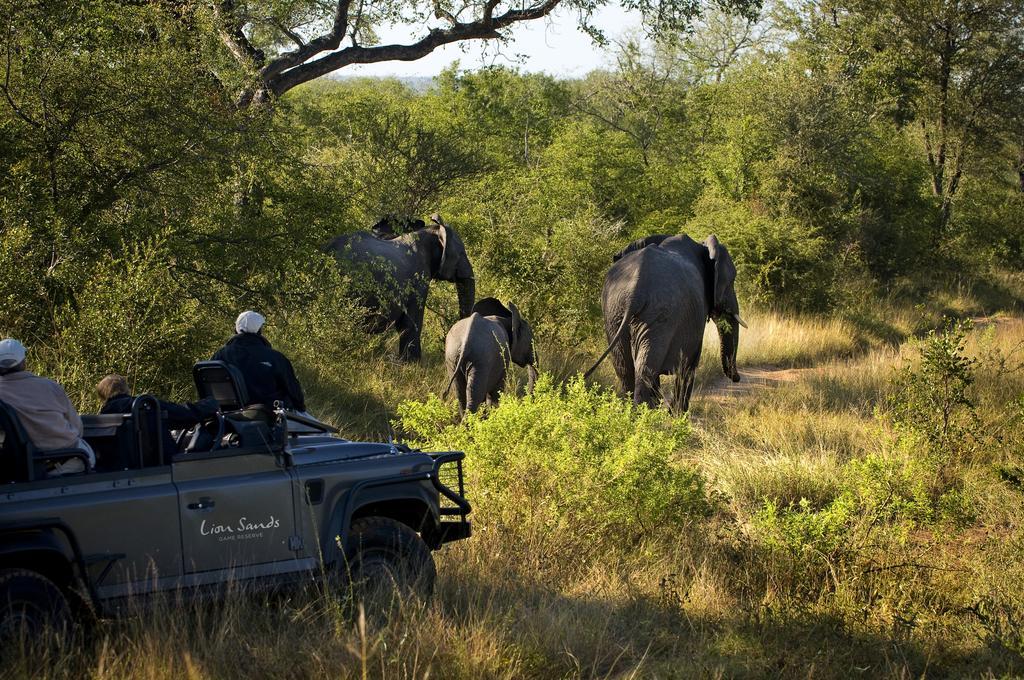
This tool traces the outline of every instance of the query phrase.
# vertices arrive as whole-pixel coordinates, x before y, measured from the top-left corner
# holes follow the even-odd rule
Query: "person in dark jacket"
[[[273,407],[275,402],[280,402],[286,409],[304,413],[306,409],[303,391],[297,379],[291,362],[281,353],[273,349],[270,343],[263,337],[261,332],[266,318],[254,311],[244,311],[237,317],[235,327],[237,334],[212,356],[213,360],[219,360],[236,367],[242,375],[250,403]]]
[[[207,398],[198,402],[182,404],[158,400],[159,406],[164,415],[163,424],[164,451],[173,452],[178,448],[170,431],[188,429],[217,413],[218,407],[215,399]],[[97,393],[104,401],[100,414],[130,414],[136,397],[131,394],[126,379],[119,375],[112,374],[104,377],[97,385]]]

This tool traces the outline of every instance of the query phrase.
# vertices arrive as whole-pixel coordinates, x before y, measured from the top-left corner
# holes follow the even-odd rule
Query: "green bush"
[[[549,375],[543,374],[533,395],[521,397],[506,393],[499,406],[484,414],[468,415],[461,424],[453,424],[454,408],[432,395],[426,402],[406,402],[400,405],[398,426],[413,439],[414,445],[427,449],[458,449],[467,452],[470,498],[475,501],[477,519],[489,528],[538,538],[547,545],[570,544],[582,557],[660,535],[675,535],[686,520],[709,512],[703,477],[696,469],[672,461],[672,454],[684,444],[689,433],[688,421],[671,419],[666,412],[631,405],[605,389],[589,386],[579,377],[565,385],[556,385]]]
[[[851,519],[855,510],[846,498],[840,498],[820,510],[814,510],[807,499],[801,499],[798,504],[781,507],[773,500],[766,500],[762,508],[754,517],[755,533],[768,548],[786,553],[793,557],[802,559],[823,556],[830,558],[846,549]]]
[[[972,328],[972,322],[947,320],[942,331],[930,331],[919,347],[920,361],[906,365],[897,376],[887,405],[897,429],[906,436],[920,438],[929,455],[940,458],[945,464],[968,456],[973,452],[976,441],[973,430],[978,426],[978,418],[971,392],[977,360],[967,356],[965,352],[966,335]]]
[[[194,395],[191,370],[195,361],[208,358],[217,341],[230,335],[215,325],[216,319],[197,299],[186,297],[167,266],[168,253],[160,241],[139,244],[121,259],[110,261],[96,268],[89,283],[78,295],[76,305],[59,309],[56,322],[61,331],[53,343],[38,347],[39,370],[62,382],[73,399],[77,396],[82,407],[98,403],[93,387],[105,373],[116,372],[125,375],[135,393],[153,392],[163,397],[185,398]]]
[[[876,454],[848,463],[845,472],[845,494],[864,517],[874,524],[890,523],[907,530],[915,527],[943,523],[963,526],[971,518],[973,505],[960,480],[946,480],[931,459],[914,455],[916,444],[900,440],[897,451],[890,455]]]

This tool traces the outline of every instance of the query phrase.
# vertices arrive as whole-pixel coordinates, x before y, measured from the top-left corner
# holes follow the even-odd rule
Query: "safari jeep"
[[[325,424],[280,410],[247,405],[244,386],[235,370],[221,362],[202,362],[193,369],[199,396],[217,399],[219,413],[180,438],[180,450],[166,452],[158,402],[150,396],[138,396],[129,415],[84,415],[85,437],[97,454],[96,471],[48,479],[46,462],[84,456],[80,450],[37,451],[26,437],[15,412],[0,401],[0,635],[66,625],[79,612],[114,613],[131,598],[168,590],[215,592],[229,582],[277,585],[336,573],[352,583],[376,583],[429,595],[436,572],[431,550],[470,535],[470,506],[464,496],[461,452],[424,453],[396,444],[346,441]]]

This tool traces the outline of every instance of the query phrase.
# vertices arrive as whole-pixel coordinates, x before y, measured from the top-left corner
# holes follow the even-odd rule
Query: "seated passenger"
[[[26,370],[26,348],[16,339],[5,339],[0,342],[0,399],[14,409],[27,435],[35,447],[43,452],[61,449],[79,449],[87,455],[89,470],[95,466],[95,453],[83,438],[83,423],[62,386],[53,381],[36,375]],[[80,458],[70,458],[63,461],[51,462],[47,476],[57,476],[85,471],[85,465]]]
[[[244,311],[237,317],[235,325],[236,333],[212,358],[235,366],[242,375],[250,404],[263,404],[271,408],[278,401],[287,409],[304,413],[306,409],[303,391],[295,375],[291,362],[281,353],[273,349],[269,342],[260,334],[266,318],[254,311]]]
[[[188,429],[198,424],[203,420],[216,414],[218,407],[214,398],[207,398],[198,402],[182,404],[158,400],[159,407],[165,413],[163,437],[165,451],[174,452],[179,449],[170,431]],[[130,414],[135,397],[131,394],[126,379],[117,374],[111,374],[103,378],[96,386],[97,393],[104,401],[100,414]]]

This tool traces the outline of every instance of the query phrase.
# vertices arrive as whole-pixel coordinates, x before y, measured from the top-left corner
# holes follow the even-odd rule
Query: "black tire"
[[[436,575],[436,568],[430,549],[416,531],[399,521],[382,517],[366,517],[353,521],[351,529],[348,548],[346,552],[348,572],[352,593],[361,600],[376,598],[385,602],[404,601],[412,597],[427,599],[432,594]]]
[[[49,579],[39,573],[24,569],[0,569],[0,648],[20,639],[30,642],[41,639],[49,630],[60,635],[70,630],[72,621],[70,604],[61,589]]]

